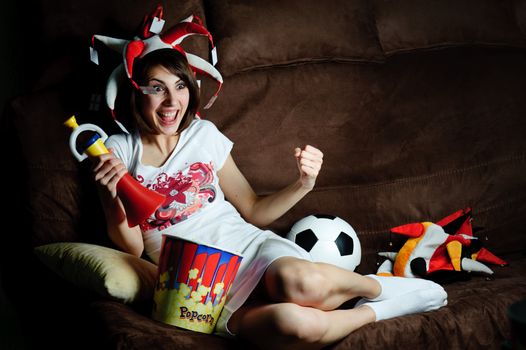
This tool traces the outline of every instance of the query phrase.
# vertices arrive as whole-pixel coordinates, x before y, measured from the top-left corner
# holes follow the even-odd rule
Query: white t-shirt
[[[292,256],[310,260],[310,255],[294,243],[281,237],[270,231],[260,229],[246,222],[237,211],[225,198],[219,184],[217,173],[222,167],[234,144],[217,129],[213,123],[206,120],[194,119],[188,128],[183,131],[174,150],[164,164],[158,167],[141,164],[143,148],[139,133],[113,135],[106,142],[107,147],[113,148],[115,155],[123,161],[131,175],[146,187],[166,195],[166,202],[140,226],[142,232],[146,254],[158,264],[163,234],[169,234],[200,243],[212,245],[243,256],[236,278],[229,293],[222,313],[217,323],[216,332],[221,335],[231,335],[226,326],[228,319],[246,300],[258,283],[266,269],[275,259],[284,256]]]

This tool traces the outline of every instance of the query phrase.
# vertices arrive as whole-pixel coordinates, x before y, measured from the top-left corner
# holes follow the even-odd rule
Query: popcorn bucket
[[[152,317],[156,320],[183,328],[208,334],[212,333],[225,302],[229,290],[233,282],[241,261],[241,256],[213,247],[193,242],[169,235],[163,235],[163,239],[158,268],[158,278],[155,290]]]

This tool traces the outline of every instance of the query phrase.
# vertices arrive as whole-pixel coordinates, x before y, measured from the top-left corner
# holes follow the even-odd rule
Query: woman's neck
[[[143,145],[143,153],[141,161],[144,164],[155,166],[157,167],[162,165],[170,156],[177,145],[180,134],[170,136],[164,135],[149,135],[141,136],[141,140]]]

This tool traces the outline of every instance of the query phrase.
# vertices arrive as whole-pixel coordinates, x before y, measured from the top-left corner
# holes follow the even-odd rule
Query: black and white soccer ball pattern
[[[333,264],[352,271],[360,264],[361,258],[361,245],[355,230],[347,222],[340,218],[330,215],[318,215],[310,215],[296,222],[292,227],[286,238],[294,242],[309,252],[314,262],[321,262]]]

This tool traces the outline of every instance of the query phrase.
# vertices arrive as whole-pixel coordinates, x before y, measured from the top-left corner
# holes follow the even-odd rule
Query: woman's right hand
[[[110,194],[112,199],[115,199],[117,196],[117,190],[116,192],[117,184],[126,173],[128,171],[122,161],[113,154],[113,150],[110,148],[108,153],[98,156],[98,162],[93,169],[95,181]]]

